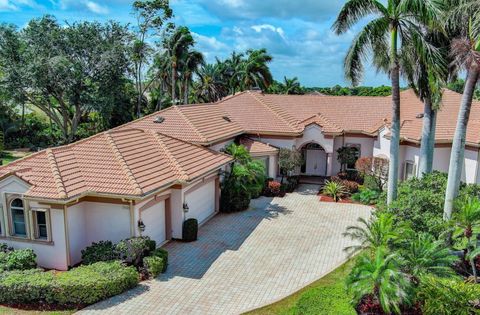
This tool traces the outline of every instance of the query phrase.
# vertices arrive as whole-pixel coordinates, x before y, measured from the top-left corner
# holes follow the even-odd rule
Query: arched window
[[[12,218],[13,234],[17,236],[26,236],[27,234],[26,224],[25,217],[25,213],[24,204],[22,200],[18,198],[11,200],[10,206],[11,216]]]

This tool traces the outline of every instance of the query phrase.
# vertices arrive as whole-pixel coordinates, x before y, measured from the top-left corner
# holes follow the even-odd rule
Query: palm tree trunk
[[[172,104],[175,105],[176,103],[175,99],[176,97],[176,65],[174,64],[172,64],[172,72],[171,76],[172,80],[171,94],[172,100]]]
[[[479,77],[479,69],[476,67],[472,67],[468,72],[460,108],[458,115],[456,128],[452,145],[449,168],[447,185],[444,208],[444,220],[450,220],[453,209],[453,203],[458,194],[460,182],[464,161],[464,154],[466,138],[466,131],[468,123],[475,87]]]
[[[389,173],[388,177],[387,196],[387,204],[389,204],[397,198],[398,171],[399,159],[400,125],[400,75],[398,58],[397,53],[397,31],[396,27],[393,27],[391,32],[392,66],[391,74],[392,88],[392,123],[391,130],[390,153]]]
[[[184,104],[188,104],[189,85],[189,81],[187,78],[184,83],[185,84],[184,87]]]
[[[433,109],[431,115],[431,122],[430,127],[431,127],[428,147],[427,162],[427,173],[429,173],[433,172],[433,164],[435,145],[436,126],[438,110],[437,109]]]
[[[432,108],[432,103],[430,98],[426,97],[424,100],[424,109],[423,124],[421,142],[420,149],[419,172],[419,178],[423,177],[423,175],[431,172],[432,171],[428,164],[429,156],[433,156],[433,152],[430,152],[431,148],[430,146],[431,142],[432,134],[432,130],[434,133],[434,129],[432,127],[433,120],[432,118],[434,111]]]

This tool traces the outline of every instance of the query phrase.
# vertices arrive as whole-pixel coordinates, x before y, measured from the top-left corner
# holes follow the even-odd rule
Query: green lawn
[[[3,153],[3,157],[1,158],[2,162],[2,165],[6,165],[12,162],[13,161],[28,155],[31,153],[27,153],[18,151],[4,151]]]
[[[32,311],[22,310],[1,306],[0,307],[0,315],[11,315],[9,314],[16,315],[69,315],[74,313],[74,311]]]
[[[245,315],[316,315],[320,314],[325,315],[356,315],[354,308],[350,304],[350,299],[344,289],[344,281],[354,264],[354,259],[352,259],[324,277],[310,285],[278,302],[250,312]]]

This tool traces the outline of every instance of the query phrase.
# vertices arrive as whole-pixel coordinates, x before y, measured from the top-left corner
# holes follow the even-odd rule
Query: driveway
[[[348,204],[320,203],[317,195],[318,185],[301,185],[297,191],[282,198],[270,198],[262,197],[252,201],[250,209],[244,212],[232,214],[219,214],[202,227],[199,232],[199,240],[191,243],[171,242],[164,247],[170,252],[170,264],[166,273],[153,280],[144,282],[132,290],[84,309],[81,314],[212,314],[236,314],[272,303],[291,294],[333,270],[347,259],[344,247],[352,245],[352,241],[341,236],[347,226],[355,223],[358,217],[368,217],[371,209],[365,206]]]

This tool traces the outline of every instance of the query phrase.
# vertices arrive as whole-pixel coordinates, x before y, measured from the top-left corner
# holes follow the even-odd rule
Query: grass
[[[12,162],[29,154],[31,153],[27,153],[18,151],[4,151],[3,153],[3,157],[0,158],[1,162],[2,160],[2,165],[6,165]]]
[[[247,313],[244,315],[315,315],[319,314],[326,315],[356,315],[354,308],[350,305],[350,298],[345,291],[344,283],[346,277],[354,265],[354,259],[352,259],[341,266],[324,277],[286,298],[275,303]]]
[[[74,313],[74,311],[35,311],[23,310],[1,306],[0,307],[0,315],[69,315]]]

